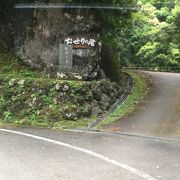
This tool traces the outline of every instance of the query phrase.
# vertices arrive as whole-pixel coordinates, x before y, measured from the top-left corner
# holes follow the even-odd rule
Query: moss
[[[94,113],[97,117],[96,109],[100,110],[104,103],[97,102],[94,96],[93,92],[95,88],[100,90],[102,94],[106,94],[110,95],[113,86],[115,85],[110,82],[96,81],[91,81],[87,82],[81,81],[59,80],[51,78],[47,78],[43,77],[40,73],[31,70],[22,64],[22,62],[15,57],[9,54],[5,51],[0,51],[0,71],[1,69],[0,78],[0,120],[2,125],[11,123],[15,125],[57,127],[66,128],[87,126],[94,118]],[[4,70],[10,65],[9,71]]]
[[[21,59],[19,59],[13,55],[8,52],[8,51],[1,48],[0,49],[0,75],[7,74],[7,75],[9,78],[13,78],[14,76],[19,77],[38,77],[42,74],[35,71],[24,65]]]
[[[60,102],[56,102],[56,97],[58,96],[58,92],[55,88],[56,83],[53,79],[49,79],[25,77],[25,78],[14,77],[13,82],[10,77],[7,77],[4,73],[4,77],[2,74],[0,80],[2,81],[1,85],[0,108],[1,111],[0,118],[5,122],[21,125],[28,125],[33,126],[43,124],[53,126],[55,122],[63,121],[63,119],[72,120],[78,120],[84,117],[90,117],[90,113],[87,112],[83,107],[86,100],[86,94],[85,90],[81,92],[83,83],[78,83],[71,81],[58,81],[58,83],[65,84],[71,88],[70,92],[59,92],[64,95],[66,99],[66,103],[61,103],[61,98],[59,100]],[[14,121],[6,121],[11,118],[9,117],[13,117]],[[72,89],[80,91],[79,93],[75,93]],[[66,116],[72,113],[72,117],[68,118]],[[23,80],[23,85],[18,83]],[[86,88],[87,92],[89,93],[90,89]],[[85,95],[83,98],[82,94]]]
[[[58,122],[54,123],[54,124],[53,128],[56,129],[68,129],[79,128],[83,128],[88,126],[89,124],[90,123],[94,121],[94,120],[93,116],[91,119],[80,119],[77,121],[66,121],[62,120]]]

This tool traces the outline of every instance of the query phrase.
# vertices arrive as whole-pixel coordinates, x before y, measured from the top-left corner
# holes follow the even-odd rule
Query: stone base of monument
[[[31,123],[32,118],[36,118],[32,121],[37,121],[50,123],[63,121],[66,120],[70,120],[74,121],[85,118],[90,118],[100,116],[104,114],[116,101],[122,94],[127,92],[123,88],[115,83],[108,81],[104,80],[98,81],[69,81],[63,80],[65,81],[51,79],[41,78],[34,79],[26,78],[8,78],[0,77],[2,84],[1,88],[2,92],[7,92],[2,94],[2,98],[4,102],[8,102],[8,105],[2,107],[2,112],[9,111],[15,119],[20,120],[26,124]],[[0,120],[5,116],[0,112]],[[6,96],[7,93],[10,96]]]
[[[63,67],[58,65],[52,65],[45,68],[44,69],[44,76],[46,77],[50,77],[59,79],[70,80],[83,80],[87,81],[92,80],[99,80],[104,79],[109,80],[109,78],[107,78],[103,70],[104,69],[99,68],[99,65],[96,69],[96,71],[93,69],[91,72],[89,67],[89,70],[87,66],[87,68],[85,68],[81,66],[72,66],[71,68],[67,67]]]

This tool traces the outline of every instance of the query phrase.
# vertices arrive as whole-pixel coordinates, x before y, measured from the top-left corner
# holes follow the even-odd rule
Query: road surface
[[[33,129],[23,128],[7,130],[8,129],[0,129],[0,180],[90,180],[138,180],[142,179],[151,180],[159,179],[166,180],[180,180],[180,148],[179,131],[180,79],[180,74],[158,73],[151,73],[155,79],[157,86],[156,92],[152,95],[150,100],[146,102],[144,107],[139,109],[135,114],[127,119],[117,122],[108,128],[115,126],[121,127],[124,132],[136,133],[144,136],[125,135],[117,133],[95,132],[63,131],[44,129]],[[174,140],[162,139],[146,137],[146,135],[161,136],[165,136],[178,139]]]
[[[145,138],[124,136],[116,134],[98,133],[74,132],[67,132],[42,129],[24,129],[16,129],[17,133],[0,130],[0,179],[3,180],[80,180],[88,179],[86,180],[135,180],[146,179],[151,180],[160,179],[167,180],[171,179],[175,180],[179,180],[180,176],[180,141],[162,141]],[[25,132],[19,134],[17,132]]]
[[[114,130],[122,132],[152,136],[162,136],[164,137],[180,139],[180,73],[174,73],[152,72],[145,72],[149,75],[151,75],[154,80],[156,85],[155,92],[147,99],[143,102],[143,106],[140,106],[136,112],[131,115],[113,123],[103,128],[112,131]]]

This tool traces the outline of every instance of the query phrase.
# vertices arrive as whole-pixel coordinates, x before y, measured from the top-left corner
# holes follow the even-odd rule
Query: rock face
[[[84,10],[76,10],[48,9],[24,10],[18,9],[16,14],[17,24],[17,30],[15,38],[15,49],[16,54],[22,58],[26,64],[33,68],[44,69],[48,73],[56,73],[63,69],[59,66],[61,66],[59,62],[61,53],[59,49],[59,44],[66,44],[72,46],[72,56],[73,54],[72,63],[72,67],[70,68],[70,72],[77,73],[84,79],[92,79],[96,78],[99,70],[99,66],[101,61],[100,52],[101,54],[101,44],[99,40],[101,28],[101,24],[98,20],[98,15],[96,11]]]
[[[127,91],[115,83],[106,80],[96,81],[89,81],[85,82],[79,81],[70,81],[52,80],[48,81],[45,79],[24,79],[20,78],[13,79],[0,77],[0,95],[0,119],[6,120],[6,116],[5,112],[7,112],[11,115],[13,119],[18,119],[23,121],[26,123],[31,123],[32,121],[49,122],[53,122],[65,120],[70,120],[75,121],[79,119],[89,119],[89,118],[101,116],[108,111],[111,106]]]

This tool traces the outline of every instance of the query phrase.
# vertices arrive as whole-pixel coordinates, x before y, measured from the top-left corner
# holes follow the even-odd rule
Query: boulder
[[[73,63],[72,61],[73,67],[68,73],[77,73],[80,75],[75,77],[79,79],[87,80],[91,80],[97,78],[97,76],[101,62],[101,44],[99,41],[101,29],[101,23],[97,17],[97,11],[89,10],[87,11],[83,10],[79,11],[75,10],[51,9],[40,9],[25,11],[18,9],[16,16],[18,28],[15,37],[15,52],[29,67],[44,70],[48,74],[56,74],[60,78],[68,78],[66,71],[62,73],[60,69],[59,58],[61,53],[59,49],[59,44],[66,44],[64,40],[68,37],[76,37],[80,40],[83,40],[81,46],[73,46]],[[89,39],[88,44],[90,46],[85,46],[86,38]],[[74,40],[75,44],[77,44],[79,40]]]

